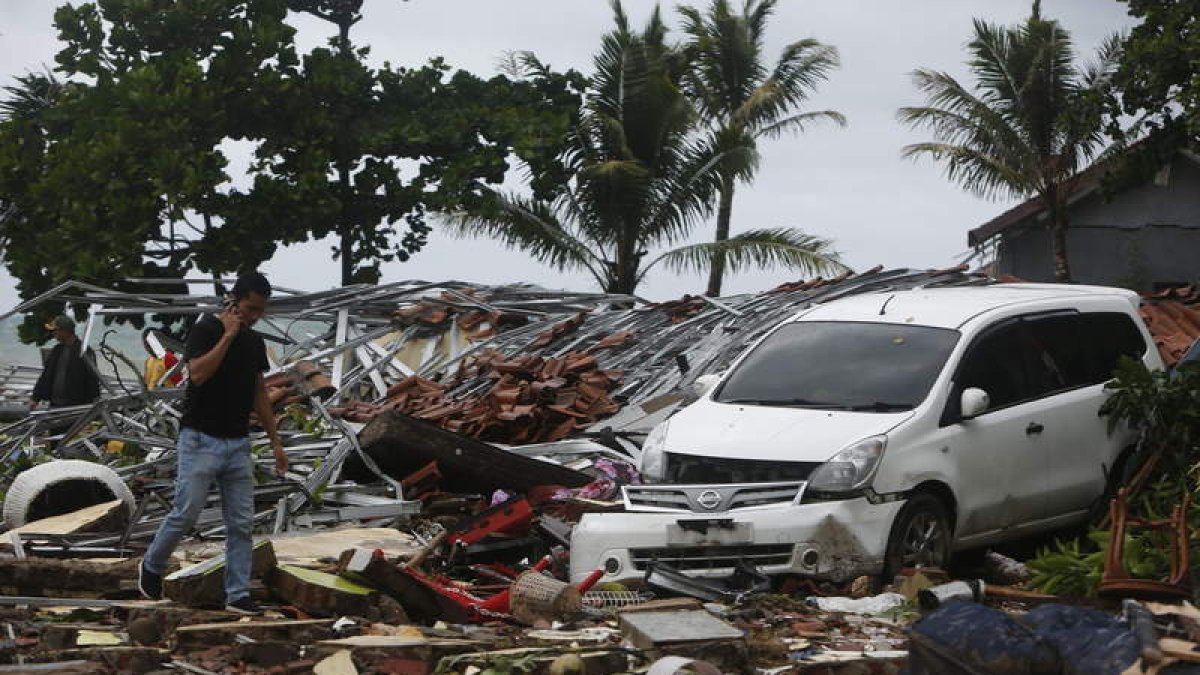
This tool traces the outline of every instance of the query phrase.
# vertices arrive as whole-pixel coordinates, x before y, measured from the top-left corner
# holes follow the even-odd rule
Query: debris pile
[[[636,456],[648,431],[690,397],[697,377],[721,371],[749,344],[795,311],[849,294],[994,282],[963,271],[872,270],[862,274],[783,285],[766,293],[717,299],[693,297],[656,305],[625,296],[555,293],[532,287],[413,282],[312,293],[280,292],[260,328],[270,347],[268,383],[291,468],[282,480],[271,476],[272,458],[260,433],[252,438],[257,468],[253,597],[272,608],[267,616],[244,622],[223,611],[222,522],[216,498],[208,504],[165,583],[167,602],[137,600],[137,561],[170,507],[182,387],[143,387],[138,373],[105,382],[106,394],[94,405],[36,412],[0,429],[5,528],[0,550],[0,662],[79,672],[473,672],[570,673],[649,672],[896,672],[909,653],[907,628],[923,614],[913,633],[936,639],[939,614],[961,604],[1006,609],[1032,607],[1054,599],[1023,589],[1031,573],[1018,562],[992,557],[989,584],[957,582],[933,570],[907,570],[879,595],[865,577],[842,588],[801,579],[770,579],[744,563],[730,580],[713,581],[652,560],[642,585],[599,584],[602,569],[570,574],[571,527],[586,513],[622,511],[621,486],[637,484]],[[91,306],[84,343],[104,317],[139,314],[184,318],[219,309],[217,297],[145,295],[69,283],[13,311],[25,311],[41,301]],[[3,395],[19,402],[24,380],[16,377]],[[180,374],[182,364],[159,377],[159,385]]]

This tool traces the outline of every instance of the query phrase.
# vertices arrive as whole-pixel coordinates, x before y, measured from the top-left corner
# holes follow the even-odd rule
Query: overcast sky
[[[1031,2],[1017,0],[782,0],[768,30],[767,58],[775,59],[785,43],[811,36],[840,49],[842,64],[811,102],[811,109],[835,109],[848,116],[848,128],[820,128],[763,145],[761,169],[753,185],[740,187],[734,206],[733,230],[790,225],[834,240],[845,261],[857,270],[874,266],[939,267],[955,264],[968,249],[965,233],[1011,205],[977,199],[944,179],[939,168],[926,161],[914,163],[899,158],[904,144],[927,139],[894,121],[897,107],[921,103],[907,75],[916,67],[936,68],[966,78],[964,45],[970,36],[973,16],[1007,24],[1027,17]],[[556,69],[577,68],[588,74],[600,37],[612,26],[608,0],[366,0],[363,19],[351,35],[357,44],[370,46],[372,62],[414,66],[440,54],[450,65],[484,76],[495,74],[500,56],[510,50],[532,50]],[[435,230],[427,246],[407,263],[384,266],[384,279],[460,280],[493,283],[529,281],[555,288],[594,290],[584,274],[560,274],[489,241],[446,239]],[[57,0],[3,0],[0,4],[0,83],[8,84],[14,76],[50,65],[59,46],[51,20]],[[1106,35],[1132,26],[1125,5],[1111,0],[1044,0],[1043,14],[1060,20],[1071,31],[1081,52],[1089,55]],[[332,259],[329,240],[284,248],[263,269],[276,284],[315,291],[338,284],[339,267]],[[658,272],[639,291],[648,298],[665,299],[703,291],[705,279]],[[726,282],[726,293],[762,290],[797,276],[778,270],[741,274]],[[301,50],[325,43],[333,26],[305,16],[294,18]],[[17,300],[12,278],[0,270],[0,308],[9,309]],[[626,10],[640,26],[655,3],[650,0],[625,0]],[[696,241],[711,236],[712,224],[697,229]],[[675,25],[674,3],[662,3],[671,24]],[[244,158],[232,157],[235,168],[244,166]]]

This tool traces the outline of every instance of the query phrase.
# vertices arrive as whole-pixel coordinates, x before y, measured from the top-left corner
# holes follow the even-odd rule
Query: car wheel
[[[896,516],[891,529],[886,552],[883,581],[888,584],[896,573],[907,567],[933,567],[945,569],[949,562],[952,533],[949,516],[943,503],[933,495],[919,492],[909,500]]]

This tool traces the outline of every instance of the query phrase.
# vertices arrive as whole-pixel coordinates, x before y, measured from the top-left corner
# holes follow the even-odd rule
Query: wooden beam
[[[477,492],[488,494],[497,489],[526,491],[535,486],[560,485],[571,488],[582,487],[593,480],[587,474],[565,467],[511,453],[493,445],[448,431],[393,410],[376,416],[360,433],[359,439],[364,451],[378,464],[381,470],[396,479],[401,479],[425,466],[431,461],[436,461],[445,478],[446,490],[453,492]],[[361,469],[361,463],[352,457],[348,459],[347,475],[353,477],[356,466]]]

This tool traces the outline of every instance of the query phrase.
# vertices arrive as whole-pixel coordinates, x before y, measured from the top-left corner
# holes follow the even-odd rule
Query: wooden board
[[[258,641],[275,640],[288,640],[302,645],[329,638],[332,634],[332,619],[318,619],[316,620],[282,621],[239,621],[181,626],[175,630],[175,637],[180,647],[197,646],[208,646],[235,643],[239,634]]]
[[[124,503],[120,500],[112,500],[76,511],[31,522],[9,531],[9,533],[30,534],[63,535],[84,532],[109,531],[119,531],[128,517]],[[5,546],[10,545],[6,539],[1,542]]]
[[[278,563],[307,567],[315,567],[326,564],[330,560],[336,561],[345,550],[358,547],[383,550],[389,558],[411,555],[421,547],[414,538],[393,528],[343,528],[292,532],[260,538],[271,542]],[[191,542],[180,547],[190,560],[200,560],[217,556],[223,552],[223,542]]]

